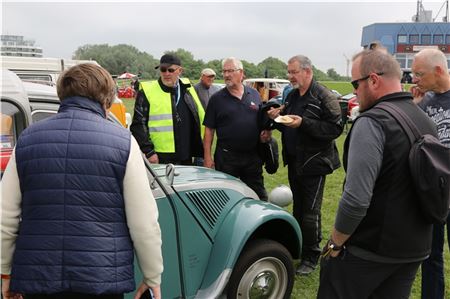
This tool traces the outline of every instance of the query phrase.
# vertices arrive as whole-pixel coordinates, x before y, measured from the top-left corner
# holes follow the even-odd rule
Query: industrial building
[[[361,45],[364,48],[370,48],[373,43],[381,43],[391,54],[395,56],[401,67],[406,73],[410,72],[414,54],[423,49],[428,48],[433,48],[441,50],[447,57],[448,64],[450,68],[450,24],[448,21],[448,1],[443,2],[446,7],[446,15],[442,18],[442,22],[436,22],[437,17],[433,19],[431,11],[424,10],[421,0],[417,2],[417,14],[413,16],[412,22],[384,23],[376,23],[363,27]]]

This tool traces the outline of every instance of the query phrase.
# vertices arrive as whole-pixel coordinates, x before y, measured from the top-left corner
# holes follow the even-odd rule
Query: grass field
[[[323,244],[327,240],[334,221],[336,211],[342,190],[342,185],[345,175],[342,166],[332,174],[327,176],[325,189],[322,208],[322,212]],[[292,298],[299,299],[306,299],[315,298],[317,293],[319,278],[319,269],[307,277],[297,276],[292,294]],[[280,160],[280,166],[276,174],[272,175],[265,173],[265,185],[268,192],[278,185],[283,184],[288,185],[287,176],[287,168],[283,167]],[[445,271],[446,275],[445,279],[446,289],[445,298],[450,298],[450,255],[447,244],[445,247]],[[342,94],[352,92],[350,83],[344,82],[322,82],[327,86],[338,91]],[[416,299],[420,299],[420,293],[421,275],[419,271],[412,289],[411,298]],[[133,113],[134,99],[123,99],[129,113]],[[340,154],[342,155],[342,148],[346,135],[344,134],[337,139],[337,143]],[[278,131],[274,131],[273,135],[278,141],[281,146],[281,139]],[[287,208],[291,211],[291,206]]]

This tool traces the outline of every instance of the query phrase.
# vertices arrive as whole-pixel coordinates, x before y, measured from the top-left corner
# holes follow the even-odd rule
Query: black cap
[[[165,66],[176,65],[181,66],[181,62],[179,58],[176,56],[172,54],[165,54],[161,57],[160,62],[160,64],[159,65],[155,67],[155,69],[159,68],[162,65],[167,65]]]

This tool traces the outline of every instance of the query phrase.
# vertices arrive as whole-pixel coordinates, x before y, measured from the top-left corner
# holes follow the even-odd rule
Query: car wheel
[[[288,250],[281,244],[272,240],[262,239],[253,241],[246,246],[242,254],[239,258],[233,271],[228,284],[227,298],[246,299],[258,298],[265,299],[272,299],[289,298],[292,291],[294,280],[294,269],[291,256]]]

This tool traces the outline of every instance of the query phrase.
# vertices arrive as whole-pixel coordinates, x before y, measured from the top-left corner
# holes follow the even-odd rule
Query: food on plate
[[[280,116],[282,115],[279,116],[273,120],[278,123],[283,123],[285,124],[290,123],[294,121],[294,119],[286,115],[285,115]]]

